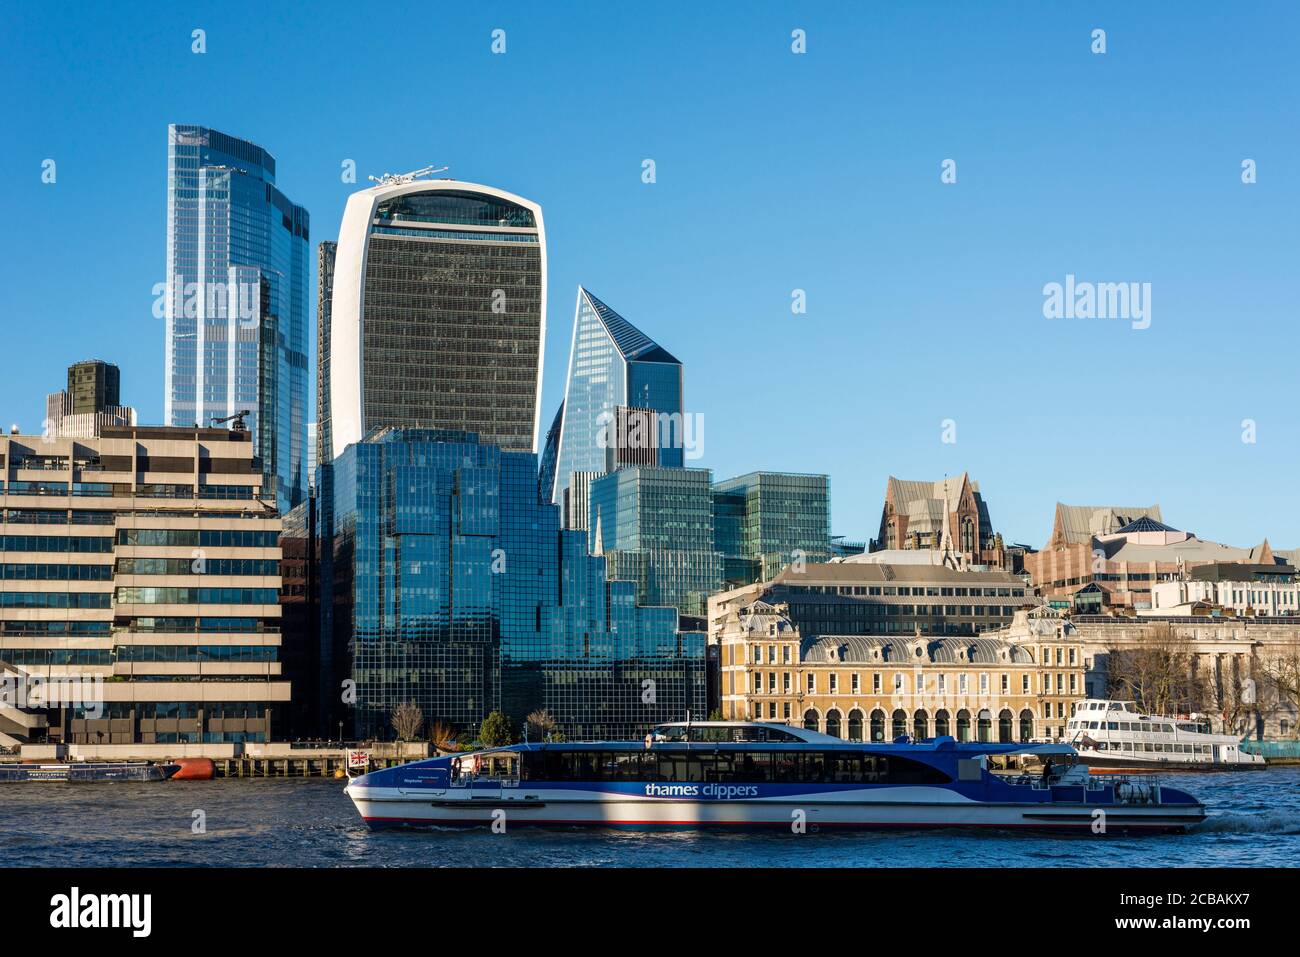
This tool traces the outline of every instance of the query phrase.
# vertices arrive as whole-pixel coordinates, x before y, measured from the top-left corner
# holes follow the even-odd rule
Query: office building
[[[331,357],[330,342],[334,264],[337,250],[337,242],[323,241],[318,245],[317,268],[317,353],[315,451],[314,460],[317,466],[331,462],[333,457],[332,437],[330,433],[330,377]],[[315,483],[314,469],[309,478],[310,483]]]
[[[575,472],[608,472],[624,465],[643,465],[676,468],[683,467],[686,441],[683,413],[683,372],[681,362],[586,289],[579,286],[564,399],[559,415],[558,439],[551,500],[560,504]]]
[[[265,480],[264,488],[284,513],[306,495],[307,354],[309,230],[308,211],[290,201],[276,186],[276,159],[254,143],[202,126],[172,124],[168,131],[167,247],[165,300],[166,338],[164,417],[168,426],[203,427],[245,411]]]
[[[50,438],[89,438],[98,436],[102,428],[109,426],[135,425],[135,409],[121,405],[120,394],[120,374],[118,366],[96,359],[75,363],[68,368],[66,389],[47,395],[43,434]]]
[[[1081,696],[1084,670],[1081,642],[1069,629],[1033,634],[1033,644],[1013,642],[1002,637],[933,637],[922,635],[827,635],[813,639],[804,636],[790,616],[788,606],[759,601],[729,607],[718,632],[722,715],[727,720],[779,721],[852,741],[887,742],[907,734],[919,739],[949,735],[960,741],[1007,742],[1051,739],[1064,735],[1064,718],[1073,700]]]
[[[585,533],[561,529],[558,507],[538,500],[536,454],[506,451],[464,432],[386,429],[347,447],[330,468],[321,468],[321,631],[338,656],[333,675],[355,679],[356,707],[339,706],[338,716],[356,736],[390,736],[390,711],[402,702],[416,701],[426,718],[473,730],[492,710],[503,710],[516,726],[535,708],[548,708],[566,737],[640,737],[651,724],[705,708],[704,633],[679,633],[674,608],[639,606],[634,583],[607,579],[605,559],[588,554]]]
[[[823,636],[872,635],[974,636],[1009,625],[1017,610],[1042,604],[1020,577],[1001,571],[958,570],[943,566],[852,563],[846,561],[787,568],[773,579],[716,594],[708,600],[709,633],[713,641],[729,610],[758,600],[787,606],[789,615],[806,640]]]
[[[1173,528],[1161,520],[1159,507],[1135,508],[1069,506],[1058,504],[1052,537],[1043,550],[1025,556],[1025,569],[1041,596],[1083,613],[1097,613],[1107,609],[1143,610],[1153,608],[1153,588],[1163,582],[1178,582],[1196,567],[1218,563],[1242,563],[1267,566],[1291,564],[1292,553],[1272,550],[1267,540],[1254,547],[1242,548],[1200,539],[1192,533]]]
[[[538,444],[540,395],[546,314],[546,245],[541,206],[499,189],[451,180],[420,179],[421,173],[384,177],[379,185],[354,193],[347,201],[336,251],[321,250],[322,283],[331,289],[328,320],[328,407],[318,410],[321,432],[329,438],[332,460],[376,428],[405,427],[469,431],[506,450],[536,452]]]
[[[610,577],[636,582],[638,603],[670,606],[687,616],[704,616],[709,596],[721,586],[721,563],[715,544],[711,473],[704,469],[631,466],[600,476],[590,483],[588,543],[593,554],[604,556]]]
[[[829,477],[822,475],[807,475],[773,472],[755,472],[715,483],[713,487],[717,551],[722,555],[724,580],[729,588],[771,579],[792,562],[823,563],[831,558]]]
[[[220,429],[105,427],[98,438],[76,439],[17,435],[0,437],[0,491],[3,559],[0,563],[0,664],[20,681],[93,688],[94,693],[66,706],[0,707],[0,746],[39,740],[70,744],[222,744],[269,741],[278,728],[278,712],[290,698],[290,686],[280,675],[280,519],[273,499],[265,495],[250,433]]]

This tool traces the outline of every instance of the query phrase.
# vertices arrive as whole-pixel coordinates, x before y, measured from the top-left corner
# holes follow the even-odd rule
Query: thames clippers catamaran
[[[1212,733],[1208,722],[1194,715],[1188,719],[1143,715],[1131,701],[1089,699],[1078,703],[1067,729],[1081,762],[1101,773],[1112,771],[1145,772],[1163,770],[1246,770],[1266,768],[1264,757],[1241,750],[1239,739],[1233,735]]]
[[[903,828],[960,827],[1028,828],[1106,833],[1130,831],[1182,831],[1205,818],[1205,807],[1189,794],[1154,782],[1092,778],[1068,745],[959,743],[946,736],[918,743],[863,744],[785,725],[739,722],[661,724],[642,742],[520,744],[468,754],[435,758],[365,774],[350,781],[345,790],[369,825],[486,825],[504,816],[508,827],[520,824],[698,828],[720,826]],[[1031,772],[994,773],[989,758],[1009,762],[1032,754],[1041,765]]]

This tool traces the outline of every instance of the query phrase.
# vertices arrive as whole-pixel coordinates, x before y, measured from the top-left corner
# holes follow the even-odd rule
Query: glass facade
[[[772,579],[800,553],[806,563],[826,562],[830,556],[830,497],[828,476],[770,472],[754,472],[717,483],[713,487],[718,550],[723,557],[724,577],[731,586]]]
[[[361,410],[348,413],[364,435],[377,428],[420,428],[475,432],[486,442],[510,450],[535,452],[542,335],[545,307],[544,243],[539,216],[531,209],[500,196],[434,184],[388,196],[382,186],[356,195],[350,202],[375,202],[362,263],[331,253],[328,281],[334,283],[333,267],[362,270],[359,372]],[[344,412],[332,408],[323,442],[333,443]],[[334,375],[340,374],[339,343],[334,343]],[[332,302],[330,322],[348,314]]]
[[[684,457],[680,432],[683,409],[683,369],[679,361],[588,291],[579,287],[569,368],[551,500],[560,504],[574,472],[606,471],[606,430],[620,406],[659,412],[660,426],[653,437],[658,447],[656,463],[662,467],[682,468]]]
[[[633,466],[599,477],[591,483],[589,495],[589,541],[592,552],[606,558],[610,577],[637,582],[637,599],[641,604],[669,606],[688,616],[705,616],[708,596],[721,587],[721,565],[714,544],[714,522],[710,471],[701,469],[676,469]]]
[[[331,462],[333,456],[332,445],[330,383],[330,365],[331,359],[330,338],[332,314],[331,307],[334,271],[337,251],[337,242],[325,241],[318,245],[317,268],[317,356],[315,453],[314,465]],[[315,466],[309,472],[309,482],[314,488],[315,478]]]
[[[254,436],[269,491],[273,486],[281,513],[300,502],[305,494],[309,216],[275,187],[275,158],[257,145],[205,127],[172,124],[168,132],[166,343],[164,418],[168,425],[190,427],[249,410],[247,425]]]
[[[679,633],[673,609],[639,607],[632,582],[606,580],[605,560],[588,554],[584,533],[561,530],[558,508],[539,499],[536,454],[504,451],[465,432],[388,428],[350,446],[321,475],[322,633],[331,633],[340,662],[335,674],[356,681],[356,707],[343,715],[358,736],[391,737],[390,713],[399,703],[416,701],[426,718],[474,729],[491,710],[503,710],[517,728],[530,710],[548,708],[567,737],[641,737],[648,725],[705,709],[704,638],[701,632]]]

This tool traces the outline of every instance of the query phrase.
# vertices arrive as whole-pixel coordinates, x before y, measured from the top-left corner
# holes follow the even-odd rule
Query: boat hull
[[[1138,774],[1172,772],[1228,772],[1265,770],[1269,766],[1264,762],[1236,763],[1203,761],[1199,762],[1168,761],[1154,762],[1136,761],[1130,758],[1103,757],[1091,751],[1081,751],[1079,755],[1079,763],[1085,765],[1092,771],[1100,775],[1109,774]]]
[[[69,763],[56,765],[0,764],[0,783],[76,783],[143,782],[166,781],[175,774],[180,766],[173,764],[116,764]]]
[[[1009,828],[1082,833],[1117,832],[1183,832],[1205,818],[1203,805],[1135,805],[1113,806],[1069,803],[999,804],[944,799],[941,795],[911,800],[829,801],[769,800],[697,801],[665,799],[633,799],[612,795],[598,802],[561,796],[532,799],[505,796],[461,798],[444,795],[416,798],[411,796],[371,794],[349,788],[349,793],[366,823],[375,828],[398,826],[483,826],[502,822],[507,829],[518,826],[580,826],[633,829],[712,829],[763,828],[792,830],[857,829]]]

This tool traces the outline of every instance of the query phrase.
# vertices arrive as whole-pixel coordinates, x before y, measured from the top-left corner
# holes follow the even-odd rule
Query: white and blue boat
[[[1151,779],[1093,778],[1069,745],[960,743],[947,736],[919,742],[859,743],[781,724],[738,722],[691,722],[660,725],[643,742],[531,743],[424,760],[352,778],[345,791],[371,827],[484,824],[660,828],[1008,828],[1098,833],[1182,832],[1204,819],[1206,807],[1189,794]],[[997,771],[992,764],[1014,766],[1031,755],[1037,766],[1025,771]]]

